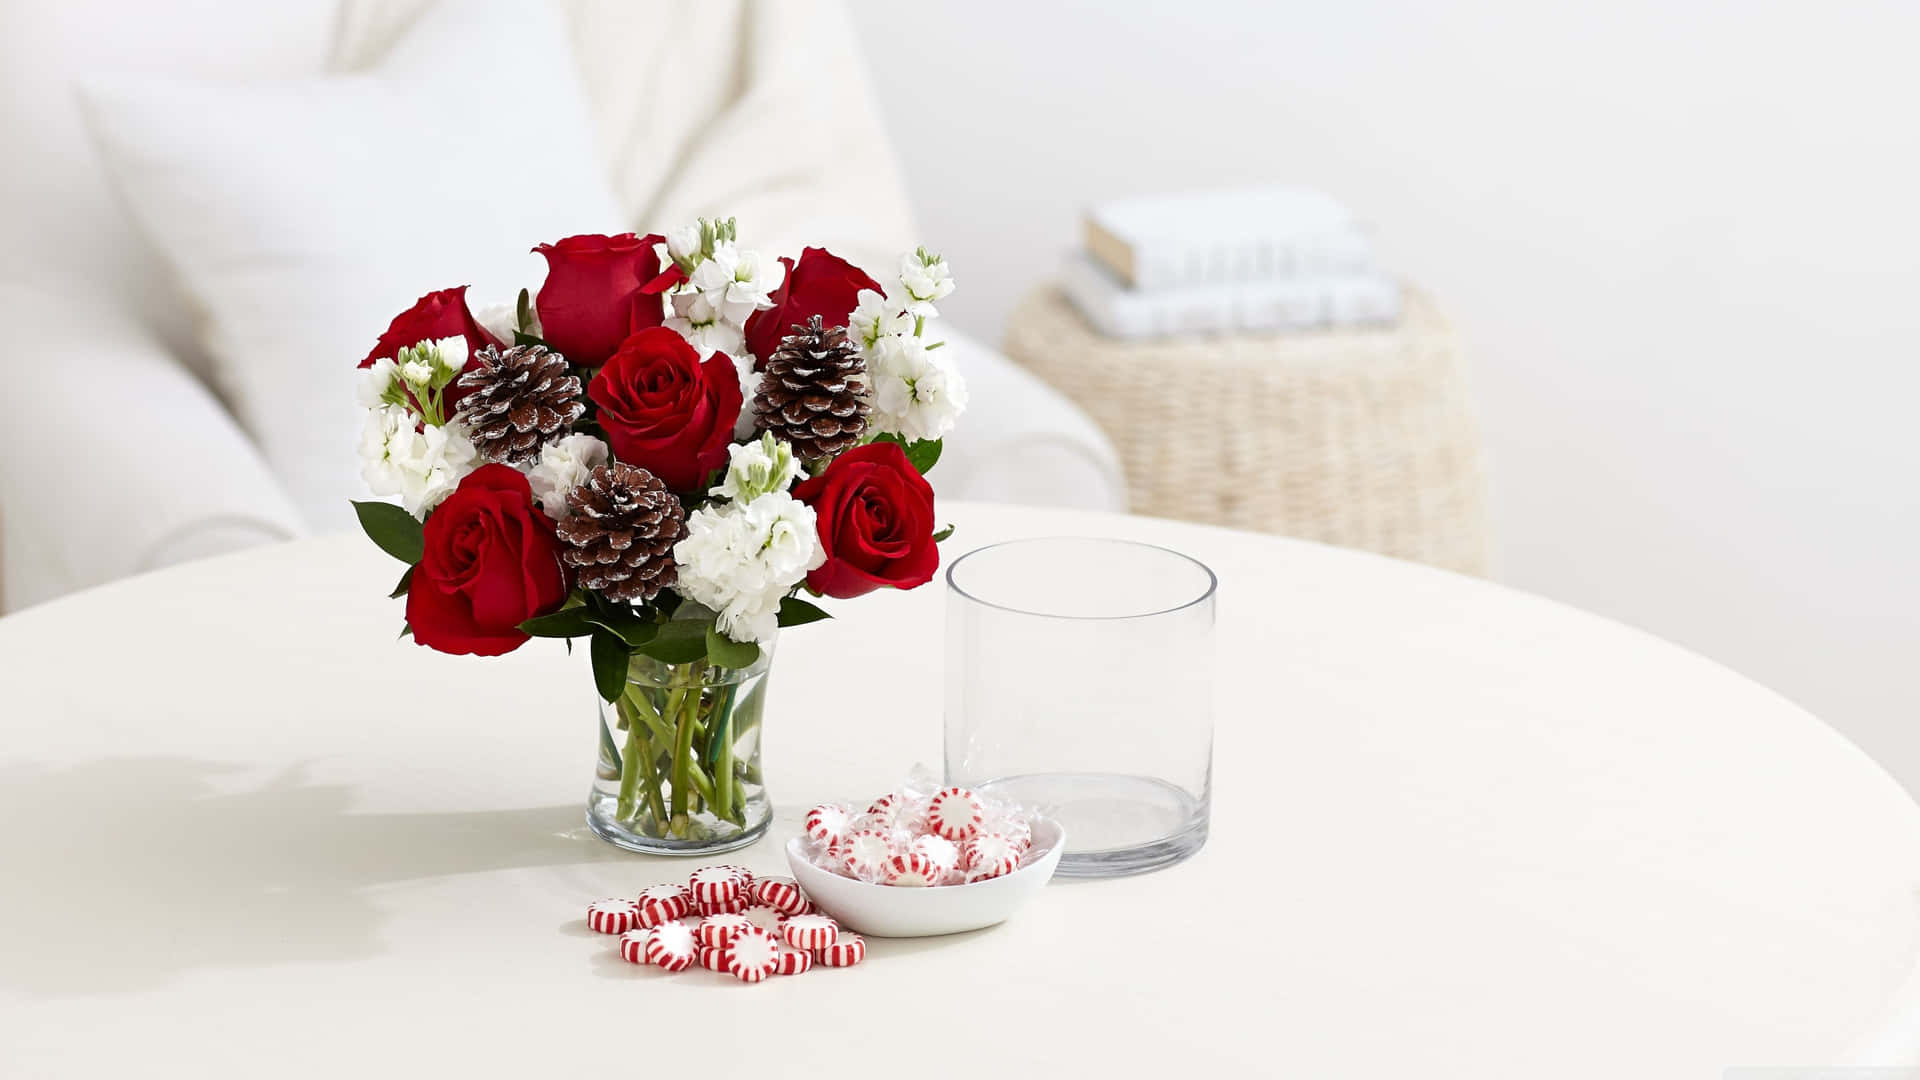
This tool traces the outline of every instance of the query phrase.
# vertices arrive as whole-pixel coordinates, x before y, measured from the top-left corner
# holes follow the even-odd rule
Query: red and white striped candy
[[[817,962],[826,967],[849,967],[864,961],[866,954],[866,945],[863,938],[856,934],[841,934],[835,943],[827,947],[816,950],[815,955]]]
[[[821,804],[811,809],[806,816],[804,826],[806,834],[816,842],[832,845],[842,840],[849,830],[852,819],[851,809],[842,804]]]
[[[587,921],[590,928],[601,933],[621,934],[633,928],[638,916],[638,912],[632,901],[616,898],[607,898],[591,904],[588,909]]]
[[[878,830],[863,830],[849,835],[843,846],[843,867],[855,877],[873,876],[883,873],[886,863],[894,854],[892,840],[888,833]]]
[[[890,859],[886,869],[885,882],[888,886],[905,887],[930,887],[939,883],[944,873],[924,856],[913,851]]]
[[[650,886],[641,890],[635,902],[637,906],[643,909],[651,906],[668,908],[675,911],[675,918],[682,916],[693,910],[694,899],[684,886],[669,883]]]
[[[735,864],[724,864],[713,868],[723,870],[732,874],[740,881],[743,892],[747,891],[755,879],[755,875],[747,867]]]
[[[803,973],[811,968],[813,957],[811,951],[792,948],[791,946],[782,945],[774,974],[783,975],[795,975]]]
[[[730,899],[712,902],[697,902],[694,907],[694,912],[702,916],[718,914],[741,913],[752,906],[752,901],[743,893]]]
[[[696,935],[700,944],[720,948],[728,947],[734,937],[747,930],[758,928],[743,914],[723,913],[703,917],[698,925]]]
[[[1012,840],[1022,855],[1031,846],[1032,832],[1030,823],[1026,819],[1018,817],[1013,817],[1008,819],[996,830],[1001,832]]]
[[[961,847],[961,866],[970,872],[969,881],[1003,875],[1019,868],[1022,850],[1013,839],[999,833],[983,833],[971,839]]]
[[[756,880],[753,891],[756,902],[788,915],[802,914],[807,903],[806,899],[798,883],[791,878],[767,877]]]
[[[673,972],[685,971],[692,966],[698,956],[698,946],[693,932],[682,923],[669,922],[647,931],[641,954],[646,962]]]
[[[686,913],[680,907],[657,904],[641,904],[636,909],[636,926],[640,928],[651,928],[676,920]]]
[[[905,797],[898,793],[889,793],[876,800],[867,808],[865,815],[880,827],[892,827],[899,824],[906,807]]]
[[[633,929],[622,933],[619,939],[619,948],[622,958],[630,963],[639,964],[645,962],[644,951],[651,931],[642,929]]]
[[[736,872],[738,868],[726,866],[713,866],[695,871],[690,877],[689,888],[696,900],[701,903],[716,903],[735,900],[744,892],[744,884]]]
[[[938,835],[930,834],[916,838],[910,850],[926,859],[929,863],[941,872],[953,870],[959,866],[960,855],[958,846],[952,841]]]
[[[959,841],[975,835],[984,819],[984,808],[979,798],[969,790],[957,787],[950,787],[941,790],[933,796],[928,809],[928,824],[931,830],[950,840]]]
[[[754,905],[740,913],[755,926],[778,937],[780,928],[786,917],[786,915],[767,905]]]
[[[745,982],[758,982],[775,972],[779,965],[780,947],[772,936],[757,928],[749,928],[733,938],[728,947],[728,972]]]
[[[794,948],[809,949],[820,949],[832,946],[839,937],[838,924],[831,918],[819,914],[789,917],[784,926],[785,941]]]
[[[696,961],[705,969],[718,972],[728,972],[730,963],[730,959],[727,948],[701,945],[697,947]]]

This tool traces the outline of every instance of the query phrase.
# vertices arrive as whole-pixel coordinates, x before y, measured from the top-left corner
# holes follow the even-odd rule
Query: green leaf
[[[830,614],[812,603],[797,597],[790,596],[782,600],[777,615],[778,626],[783,628],[797,626],[832,618]]]
[[[668,664],[690,663],[707,656],[706,632],[711,623],[704,620],[687,619],[671,621],[661,625],[652,640],[635,650]]]
[[[404,639],[412,636],[412,629],[409,623],[404,623],[401,632],[397,635],[397,639]]]
[[[955,531],[954,525],[949,525],[933,534],[932,538],[936,543],[945,541],[953,535]]]
[[[535,637],[560,638],[569,638],[586,635],[595,629],[589,618],[588,608],[582,607],[573,607],[530,618],[519,624],[519,629]]]
[[[371,540],[385,552],[410,566],[419,562],[424,552],[423,525],[408,512],[394,504],[372,501],[353,501],[352,505],[363,529]]]
[[[516,335],[528,333],[532,325],[531,302],[531,296],[528,289],[523,288],[518,295],[516,307]]]
[[[389,594],[389,598],[396,598],[406,595],[410,589],[411,580],[415,568],[410,566],[403,574],[393,591]]]
[[[586,621],[614,633],[630,646],[637,647],[648,643],[655,637],[659,629],[658,625],[644,618],[625,605],[596,604],[588,607],[573,609],[580,612]]]
[[[516,330],[513,335],[513,344],[517,346],[537,346],[546,347],[545,341],[537,336]]]
[[[602,699],[610,703],[617,701],[625,691],[630,654],[628,647],[616,636],[610,632],[596,629],[592,636],[590,653],[596,688]]]
[[[909,462],[918,472],[924,475],[931,471],[941,456],[943,448],[942,439],[907,441],[895,433],[886,433],[877,437],[875,441],[891,442],[902,447],[903,451]]]
[[[752,665],[760,657],[760,646],[753,642],[735,642],[719,631],[716,625],[709,624],[705,630],[706,656],[715,665],[728,668],[743,669]]]

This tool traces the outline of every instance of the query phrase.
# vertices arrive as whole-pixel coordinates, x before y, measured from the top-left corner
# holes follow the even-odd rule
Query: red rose
[[[474,319],[465,301],[467,285],[429,293],[422,297],[410,308],[392,320],[387,331],[380,336],[372,350],[359,364],[360,369],[370,367],[379,358],[395,359],[400,350],[430,340],[459,336],[466,338],[471,365],[471,356],[485,346],[506,344],[496,341]]]
[[[664,275],[654,246],[664,239],[657,234],[640,237],[627,233],[614,236],[578,235],[532,249],[546,258],[549,272],[534,301],[544,341],[576,365],[590,367],[602,365],[634,330],[661,325],[665,318],[658,295],[678,282],[681,275],[671,264]]]
[[[496,656],[514,650],[530,638],[517,627],[525,619],[557,610],[570,592],[554,523],[534,506],[527,478],[509,466],[489,463],[470,474],[430,515],[424,527],[424,555],[413,571],[407,602],[407,618],[417,643],[448,653]]]
[[[857,597],[885,585],[908,590],[930,581],[939,565],[932,489],[895,443],[878,442],[852,449],[834,459],[822,473],[795,486],[793,496],[815,509],[819,538],[828,560],[808,576],[807,583],[814,590],[836,598]]]
[[[798,262],[782,257],[786,272],[781,287],[771,295],[774,307],[754,313],[743,328],[749,350],[764,363],[795,324],[803,324],[814,315],[821,316],[826,327],[846,326],[860,291],[869,289],[884,293],[879,284],[860,269],[823,249],[805,248]]]
[[[617,459],[650,471],[672,490],[684,492],[699,489],[710,471],[727,463],[729,443],[744,400],[733,361],[718,351],[702,363],[696,350],[675,331],[659,327],[640,330],[626,339],[591,381],[587,393],[598,408],[597,418]]]

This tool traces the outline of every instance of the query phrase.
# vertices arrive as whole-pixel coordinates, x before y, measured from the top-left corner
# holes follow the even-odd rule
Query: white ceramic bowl
[[[1064,850],[1064,832],[1058,824],[1042,820],[1033,827],[1033,848],[1038,857],[1011,874],[970,884],[924,888],[889,887],[858,881],[818,868],[806,859],[803,838],[795,837],[787,843],[787,858],[795,878],[817,907],[851,930],[876,937],[912,937],[944,935],[1000,924],[1048,884]]]

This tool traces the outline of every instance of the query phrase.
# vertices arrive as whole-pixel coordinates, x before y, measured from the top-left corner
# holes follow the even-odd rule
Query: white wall
[[[1492,458],[1504,580],[1645,627],[1756,677],[1821,714],[1920,791],[1920,133],[1920,4],[1712,4],[1699,0],[1621,0],[1605,5],[1359,1],[1342,4],[1115,1],[1097,5],[986,0],[943,5],[854,0],[855,17],[929,244],[950,256],[962,285],[950,307],[960,324],[995,340],[1012,305],[1077,237],[1077,209],[1097,196],[1279,180],[1323,186],[1371,220],[1395,265],[1440,296],[1470,345]]]

